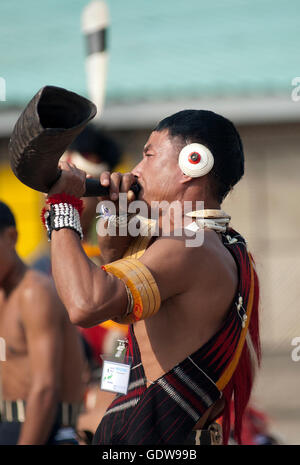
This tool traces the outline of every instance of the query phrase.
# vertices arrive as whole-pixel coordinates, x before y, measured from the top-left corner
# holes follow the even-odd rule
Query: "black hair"
[[[181,138],[185,144],[194,143],[200,143],[208,147],[214,156],[214,164],[213,168],[209,174],[213,181],[212,184],[213,193],[220,204],[233,186],[240,180],[244,173],[244,156],[242,142],[238,132],[233,123],[224,117],[211,111],[203,110],[184,110],[167,117],[160,122],[153,131],[161,131],[167,129],[171,136],[177,136]]]
[[[11,210],[10,209],[4,202],[0,201],[0,232],[1,232],[8,227],[16,227],[16,224],[14,216]]]
[[[93,124],[89,124],[77,137],[69,146],[69,150],[77,151],[80,153],[95,153],[99,158],[99,162],[107,162],[111,170],[119,163],[121,156],[121,150],[117,143],[110,137],[103,132]]]

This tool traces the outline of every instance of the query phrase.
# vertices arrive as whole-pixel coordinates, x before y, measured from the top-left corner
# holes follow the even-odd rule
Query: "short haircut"
[[[184,110],[167,117],[159,122],[154,131],[161,131],[167,129],[170,135],[180,137],[185,144],[194,143],[200,143],[208,147],[214,156],[214,166],[209,175],[211,176],[213,194],[220,204],[233,186],[240,180],[244,173],[244,153],[241,139],[237,130],[231,121],[222,116],[211,111],[203,110]]]
[[[77,137],[69,146],[69,150],[73,150],[78,152],[84,156],[85,153],[92,153],[96,154],[99,158],[99,162],[106,162],[109,166],[111,170],[119,163],[121,156],[121,150],[119,146],[112,138],[107,135],[100,129],[93,124],[89,124]]]
[[[14,216],[11,210],[10,209],[4,202],[0,201],[0,232],[1,232],[8,227],[16,227],[16,224]]]

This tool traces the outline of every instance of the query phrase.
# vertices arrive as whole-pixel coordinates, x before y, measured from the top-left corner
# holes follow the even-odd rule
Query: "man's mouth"
[[[137,179],[134,184],[132,186],[131,190],[134,192],[136,199],[140,198],[140,196],[144,191],[143,187],[139,181]]]
[[[131,187],[131,189],[134,193],[136,197],[137,197],[141,189],[141,187],[139,183],[135,182]]]

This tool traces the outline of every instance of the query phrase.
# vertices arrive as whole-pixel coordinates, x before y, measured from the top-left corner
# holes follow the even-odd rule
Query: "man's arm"
[[[74,231],[67,229],[52,232],[51,245],[51,253],[52,271],[58,293],[68,312],[72,323],[85,327],[93,326],[101,322],[121,316],[126,310],[128,297],[124,283],[95,265],[86,255],[82,248],[78,235]]]
[[[124,283],[96,266],[87,256],[83,250],[78,236],[74,231],[67,229],[53,231],[51,238],[51,253],[52,271],[58,293],[67,310],[72,323],[85,327],[92,326],[106,320],[121,316],[126,310],[128,297]],[[52,187],[48,195],[63,193],[80,198],[84,195],[85,187],[86,173],[76,168],[73,164],[62,162],[60,166],[62,173],[59,179]],[[118,196],[119,191],[128,192],[134,179],[134,175],[123,176],[118,173],[111,174],[106,172],[101,174],[101,184],[110,188],[110,198],[114,201]],[[108,247],[105,260],[116,259],[115,252],[112,247]]]
[[[48,279],[35,273],[35,279],[31,278],[29,283],[25,290],[21,300],[21,316],[27,342],[30,374],[30,388],[26,402],[25,421],[22,427],[18,443],[20,445],[28,444],[32,445],[45,444],[54,423],[61,384],[63,347],[63,319],[60,309],[61,303]]]
[[[51,253],[52,271],[58,293],[67,310],[72,323],[85,327],[93,326],[103,321],[120,317],[126,312],[128,297],[124,283],[119,279],[96,266],[86,255],[82,249],[78,235],[74,231],[66,229],[51,232]],[[52,188],[48,195],[63,193],[80,197],[84,195],[86,174],[69,163],[61,163],[62,174]],[[104,172],[100,177],[101,184],[110,188],[110,199],[116,201],[120,192],[129,192],[134,179],[133,175],[120,175],[120,173],[112,173]],[[173,268],[172,263],[169,269],[169,278],[171,272],[175,274],[174,279],[169,279],[166,287],[164,278],[162,278],[163,287],[159,286],[162,297],[169,297],[174,292],[178,292],[177,280],[180,276],[182,269]],[[114,238],[114,247],[109,244],[106,258],[120,259],[118,247],[118,238]],[[151,259],[159,263],[160,258],[158,249],[158,256]],[[172,256],[172,243],[167,253]],[[179,264],[182,253],[176,259]],[[124,240],[121,236],[120,241]]]
[[[64,229],[52,232],[51,251],[52,270],[57,289],[73,323],[86,327],[94,325],[102,321],[120,316],[125,313],[128,299],[124,283],[113,275],[94,265],[85,254],[81,246],[80,241],[76,233],[68,229]],[[182,239],[168,238],[158,240],[146,251],[145,255],[141,260],[153,273],[160,292],[161,300],[163,301],[186,290],[189,285],[194,274],[191,257],[195,263],[195,251],[185,247]]]

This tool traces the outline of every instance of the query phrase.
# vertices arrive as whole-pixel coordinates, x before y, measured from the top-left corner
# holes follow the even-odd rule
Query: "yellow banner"
[[[19,235],[17,246],[17,251],[22,258],[30,258],[42,241],[45,241],[46,236],[40,219],[40,215],[43,199],[41,194],[27,187],[16,178],[8,164],[0,164],[0,200],[6,203],[12,211],[15,217],[17,224],[17,228]]]

